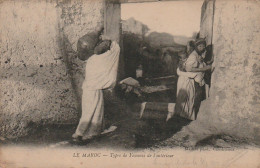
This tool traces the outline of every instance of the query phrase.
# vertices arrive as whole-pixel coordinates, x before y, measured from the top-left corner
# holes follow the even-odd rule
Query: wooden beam
[[[121,12],[121,8],[119,3],[111,3],[113,1],[105,1],[105,5],[104,20],[104,31],[105,35],[109,36],[111,38],[119,43],[120,35],[120,30]],[[117,2],[116,0],[115,2]]]
[[[121,3],[137,3],[150,2],[156,2],[160,0],[120,0]]]
[[[168,1],[187,1],[187,0],[119,0],[121,4],[122,3],[140,3],[153,2]],[[189,0],[188,1],[192,1],[193,0]]]

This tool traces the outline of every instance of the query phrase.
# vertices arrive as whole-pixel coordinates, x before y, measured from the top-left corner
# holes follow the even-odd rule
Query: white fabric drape
[[[101,133],[104,127],[104,102],[102,89],[106,89],[114,87],[116,82],[118,66],[120,50],[119,46],[116,42],[112,42],[110,50],[100,55],[94,55],[89,58],[86,65],[85,79],[82,86],[83,91],[82,98],[82,115],[76,130],[76,134],[85,138],[90,138]]]

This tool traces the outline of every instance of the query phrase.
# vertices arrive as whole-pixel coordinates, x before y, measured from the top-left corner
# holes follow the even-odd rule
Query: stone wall
[[[215,0],[205,0],[202,6],[201,11],[201,16],[200,33],[200,37],[206,39],[207,45],[210,45],[212,42],[213,25],[214,11],[214,4]]]
[[[84,64],[75,57],[76,45],[78,38],[91,31],[98,31],[103,25],[103,0],[90,1],[72,1],[68,0],[52,1],[23,1],[2,1],[0,5],[0,50],[1,54],[0,61],[0,87],[1,85],[0,94],[1,101],[0,108],[0,116],[1,120],[0,125],[1,134],[10,138],[25,135],[32,128],[39,125],[58,123],[62,124],[67,123],[76,123],[78,119],[80,108],[81,83],[84,78]]]
[[[215,69],[212,75],[210,94],[210,98],[208,100],[204,101],[200,109],[199,118],[200,123],[205,124],[205,128],[214,128],[215,133],[222,133],[252,139],[259,142],[259,134],[260,84],[260,68],[259,64],[260,60],[260,50],[259,46],[260,42],[260,1],[248,1],[244,0],[236,1],[226,1],[216,0],[215,5],[213,31],[213,43],[214,65]]]

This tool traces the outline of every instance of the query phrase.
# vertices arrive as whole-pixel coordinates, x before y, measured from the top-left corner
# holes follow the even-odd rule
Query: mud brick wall
[[[103,26],[103,0],[97,0],[93,1],[89,0],[72,1],[68,0],[53,1],[49,0],[45,1],[9,1],[7,0],[0,3],[0,95],[0,129],[1,135],[9,137],[14,137],[26,135],[30,129],[40,125],[59,123],[76,123],[78,119],[80,110],[80,106],[81,84],[84,78],[84,64],[75,58],[76,45],[78,38],[91,31],[97,31]]]
[[[260,50],[259,46],[260,42],[260,5],[259,1],[247,1],[243,0],[235,1],[228,1],[216,0],[215,5],[213,31],[213,52],[215,60],[213,65],[215,69],[212,75],[210,98],[203,102],[199,115],[199,120],[205,124],[205,128],[211,128],[218,133],[230,134],[235,136],[253,139],[259,142],[259,131],[260,89]]]

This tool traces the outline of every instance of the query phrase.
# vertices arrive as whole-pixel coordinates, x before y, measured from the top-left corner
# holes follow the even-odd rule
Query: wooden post
[[[120,55],[118,71],[118,80],[124,78],[124,64],[123,51],[123,47],[121,37],[121,5],[119,1],[120,0],[105,0],[104,20],[104,34],[108,36],[113,40],[117,41],[120,46]]]

